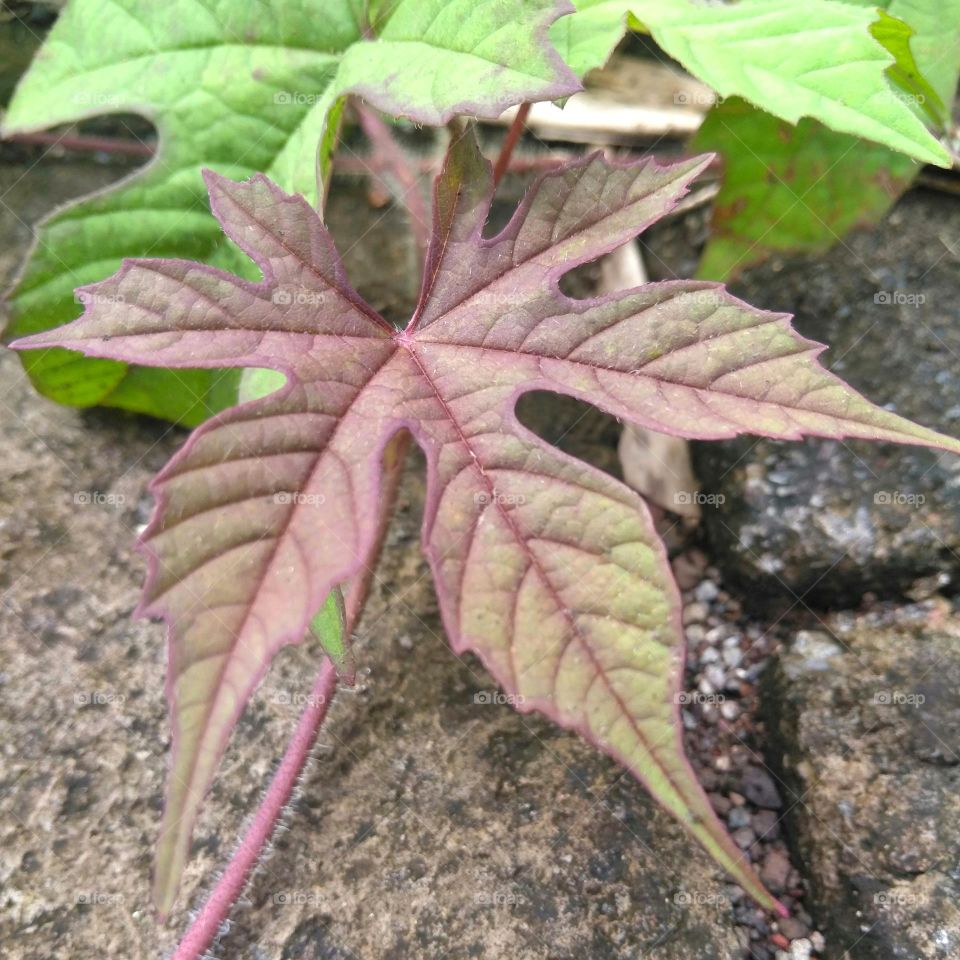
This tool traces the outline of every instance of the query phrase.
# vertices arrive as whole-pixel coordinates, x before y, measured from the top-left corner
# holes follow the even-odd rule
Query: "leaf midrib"
[[[244,604],[245,610],[243,621],[232,634],[223,655],[223,665],[218,672],[213,695],[208,702],[208,709],[204,711],[198,743],[203,741],[209,728],[209,721],[223,694],[223,680],[252,617],[260,595],[258,588],[248,602]],[[381,364],[375,367],[366,383],[360,388],[347,406],[323,448],[317,452],[316,459],[302,487],[308,486],[326,452],[330,450],[333,441],[348,419],[348,413],[363,395],[372,380],[397,354],[396,350],[386,352]],[[288,536],[295,517],[305,505],[296,501],[292,506],[281,528],[274,535],[272,549],[264,561],[263,574],[258,580],[261,587],[276,559],[280,545]],[[189,797],[195,790],[196,775],[202,752],[194,749],[183,782],[186,788],[185,796]],[[177,842],[171,849],[171,853],[185,841],[181,831],[176,831],[173,835]],[[184,583],[194,571],[179,579],[178,584]],[[273,646],[281,647],[284,643],[278,639]],[[151,607],[160,597],[150,600]],[[176,827],[182,822],[182,810]],[[156,530],[156,536],[162,535],[163,530]],[[149,540],[145,540],[145,545],[149,546]]]
[[[454,427],[476,470],[490,495],[492,503],[500,513],[531,568],[535,569],[555,605],[589,657],[596,676],[600,677],[618,708],[659,771],[676,795],[682,799],[685,793],[675,780],[671,771],[663,765],[654,748],[644,735],[619,693],[614,687],[602,665],[597,658],[589,641],[564,603],[535,553],[530,549],[509,513],[495,495],[495,489],[455,415],[437,385],[424,366],[415,349],[409,351],[424,381],[431,389],[449,421]],[[514,672],[514,688],[519,693],[516,671]],[[458,622],[458,632],[463,639],[467,639],[462,632]]]

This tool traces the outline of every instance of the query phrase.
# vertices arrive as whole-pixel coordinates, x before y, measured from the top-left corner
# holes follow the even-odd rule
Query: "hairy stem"
[[[508,169],[513,151],[524,129],[531,106],[530,101],[521,104],[509,128],[502,146],[494,168],[494,185],[498,184]]]
[[[309,756],[337,684],[336,670],[331,660],[325,657],[293,736],[260,806],[224,872],[172,956],[171,960],[199,960],[213,941],[242,892],[252,871],[274,831],[277,822],[284,808],[288,803]]]
[[[220,879],[169,960],[199,960],[216,937],[242,892],[272,835],[283,810],[288,804],[309,757],[337,685],[336,667],[328,657],[324,657],[321,667],[296,728],[277,770],[260,805]],[[344,633],[348,639],[363,611],[396,498],[410,441],[410,433],[403,432],[396,435],[385,448],[383,458],[384,480],[379,516],[378,539],[371,562],[351,582],[346,592]]]

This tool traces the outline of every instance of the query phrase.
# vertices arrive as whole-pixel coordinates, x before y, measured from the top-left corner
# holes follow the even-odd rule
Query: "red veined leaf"
[[[634,424],[684,437],[719,438],[747,432],[785,439],[811,434],[894,440],[960,452],[960,444],[872,405],[817,364],[818,346],[796,335],[785,316],[755,310],[710,282],[662,282],[582,302],[562,295],[557,282],[566,271],[617,248],[675,205],[709,157],[662,166],[651,160],[618,164],[594,155],[541,177],[499,236],[482,237],[494,188],[471,132],[455,139],[436,185],[433,234],[418,309],[405,330],[393,329],[350,288],[328,234],[309,205],[258,175],[242,185],[208,174],[212,206],[224,229],[263,270],[260,284],[181,260],[129,260],[114,277],[84,289],[85,315],[70,325],[18,342],[21,347],[59,346],[133,363],[172,367],[244,366],[282,371],[286,386],[202,425],[155,481],[158,507],[144,539],[151,560],[143,610],[169,620],[171,643],[169,682],[174,748],[154,893],[163,908],[172,903],[196,814],[238,716],[277,649],[300,641],[329,590],[373,562],[381,454],[395,432],[410,429],[427,456],[429,492],[423,535],[453,649],[475,651],[523,711],[540,710],[625,764],[759,903],[777,907],[714,814],[682,751],[678,698],[683,659],[679,596],[643,500],[622,484],[547,445],[520,425],[513,410],[522,392],[545,389],[576,396]]]

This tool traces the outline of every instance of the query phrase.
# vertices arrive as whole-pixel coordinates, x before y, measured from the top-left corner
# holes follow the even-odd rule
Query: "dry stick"
[[[19,143],[27,145],[60,146],[66,149],[81,151],[91,151],[147,157],[152,156],[156,149],[153,145],[137,141],[118,138],[37,132],[33,133],[17,134],[2,139],[7,142]]]
[[[522,133],[531,108],[531,102],[525,102],[519,108],[509,128],[494,168],[494,186],[498,185],[508,168],[513,151]]]
[[[17,134],[0,138],[0,142],[17,143],[25,145],[60,146],[66,149],[81,152],[99,152],[111,154],[150,157],[156,152],[156,145],[127,139],[37,132],[26,134]],[[509,163],[509,172],[520,173],[537,172],[553,168],[575,158],[574,152],[555,151],[549,154],[539,154],[532,156],[514,156]],[[334,168],[336,172],[348,175],[370,175],[372,167],[377,167],[373,156],[353,156],[339,155],[334,158]],[[417,158],[404,166],[421,174],[434,174],[436,169],[436,161],[432,158]]]
[[[80,135],[63,135],[44,133],[29,133],[0,138],[0,142],[20,143],[27,145],[60,146],[68,150],[98,152],[136,156],[150,157],[157,151],[154,145],[117,138],[91,137]],[[529,155],[513,155],[509,158],[508,171],[519,174],[546,172],[575,158],[579,155],[571,151],[554,151]],[[337,155],[333,160],[336,172],[348,175],[369,175],[375,162],[373,157],[366,157]],[[927,172],[922,172],[917,179],[919,184],[952,192],[959,192],[955,182],[931,181]],[[420,173],[431,174],[435,172],[436,162],[431,158],[418,158],[407,163],[407,167]],[[620,155],[625,159],[638,159],[642,154],[626,153]],[[717,161],[710,168],[720,168]]]
[[[199,960],[217,936],[242,892],[272,835],[280,816],[289,802],[309,757],[337,685],[336,669],[329,657],[325,657],[293,736],[263,798],[247,830],[210,895],[169,960]],[[371,561],[351,583],[345,599],[346,611],[344,633],[347,639],[360,617],[371,585],[376,559],[380,552],[396,499],[410,438],[410,433],[400,432],[387,444],[383,457],[384,479],[376,544]]]

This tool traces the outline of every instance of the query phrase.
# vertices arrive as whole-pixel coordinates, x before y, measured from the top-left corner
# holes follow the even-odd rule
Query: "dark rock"
[[[724,496],[721,508],[703,511],[708,531],[726,574],[749,586],[747,598],[755,602],[779,596],[824,606],[856,605],[864,593],[906,594],[917,579],[934,577],[953,582],[960,565],[960,458],[922,448],[864,442],[810,440],[800,443],[780,443],[745,437],[726,442],[693,444],[694,463],[705,493]],[[926,426],[957,436],[960,430],[960,296],[957,261],[960,251],[960,202],[950,196],[914,191],[906,196],[877,231],[855,235],[836,247],[829,258],[800,257],[771,263],[746,275],[733,290],[758,307],[796,313],[795,325],[802,334],[831,346],[822,358],[827,366],[874,402]]]
[[[761,878],[773,893],[783,892],[786,888],[791,866],[789,857],[785,849],[778,847],[771,847],[766,854],[760,872]]]
[[[750,766],[745,770],[742,785],[743,792],[748,800],[757,806],[774,810],[780,809],[783,804],[782,798],[772,777],[769,772],[762,768],[754,766]]]
[[[810,930],[807,924],[795,917],[790,917],[778,919],[777,924],[779,931],[789,940],[793,940],[809,936]]]
[[[778,839],[780,835],[780,818],[778,813],[772,810],[762,810],[752,816],[751,821],[751,825],[760,840],[767,841]]]
[[[731,835],[734,841],[741,849],[746,850],[750,848],[756,839],[754,832],[751,827],[742,827],[733,831]]]
[[[807,642],[800,651],[787,650],[768,676],[763,691],[767,720],[789,789],[784,819],[811,883],[810,909],[836,956],[857,960],[944,960],[960,955],[960,876],[957,872],[960,829],[960,625],[943,600],[897,610],[879,609],[867,616],[837,615],[825,624],[837,638],[827,671],[822,668],[830,644],[824,639],[813,659]]]

